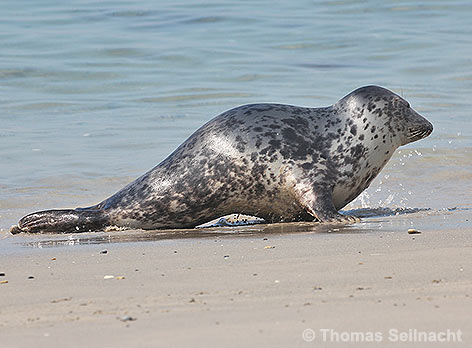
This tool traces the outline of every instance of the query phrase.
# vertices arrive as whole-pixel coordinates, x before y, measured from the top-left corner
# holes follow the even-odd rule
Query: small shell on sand
[[[418,230],[416,229],[408,229],[408,234],[420,234],[422,233]]]
[[[116,318],[124,322],[129,321],[135,321],[136,319],[137,318],[133,317],[127,315],[123,315],[119,317]]]

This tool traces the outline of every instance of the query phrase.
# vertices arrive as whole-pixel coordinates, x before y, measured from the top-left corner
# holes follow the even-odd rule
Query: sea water
[[[162,160],[200,126],[216,115],[237,105],[259,102],[274,102],[316,107],[330,105],[357,87],[369,84],[383,85],[406,98],[415,109],[435,125],[431,137],[399,149],[368,190],[345,209],[407,208],[472,209],[472,2],[466,0],[436,1],[374,1],[273,1],[193,1],[189,0],[127,1],[112,0],[104,1],[79,0],[68,2],[47,0],[7,1],[0,2],[0,228],[4,233],[26,213],[38,210],[92,205],[111,195]]]

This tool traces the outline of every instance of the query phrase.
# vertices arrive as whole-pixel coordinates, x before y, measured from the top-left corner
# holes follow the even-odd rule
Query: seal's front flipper
[[[13,234],[21,232],[33,233],[54,232],[70,233],[94,231],[102,229],[109,224],[109,220],[102,210],[75,209],[77,210],[50,210],[33,213],[24,217],[19,221],[18,226],[13,226],[11,230]]]
[[[320,222],[343,223],[351,223],[360,222],[359,218],[353,216],[340,214],[335,207],[332,200],[332,189],[316,185],[311,185],[303,183],[299,183],[295,185],[295,193],[300,203],[306,210],[310,214],[316,218]]]

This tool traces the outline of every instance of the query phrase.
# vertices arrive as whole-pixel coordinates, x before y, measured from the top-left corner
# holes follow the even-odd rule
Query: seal
[[[77,232],[102,230],[108,226],[146,229],[191,228],[208,221],[232,213],[240,213],[261,217],[267,222],[309,221],[344,223],[359,221],[356,217],[339,214],[339,210],[358,196],[372,181],[385,165],[399,146],[424,138],[432,132],[433,125],[412,109],[406,101],[396,94],[380,86],[365,86],[352,92],[330,107],[312,108],[278,104],[254,104],[237,107],[218,115],[200,128],[158,165],[107,199],[94,206],[69,210],[50,210],[33,213],[22,218],[12,232]]]

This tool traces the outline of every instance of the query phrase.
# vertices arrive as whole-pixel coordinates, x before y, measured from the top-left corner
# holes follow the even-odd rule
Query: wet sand
[[[382,346],[431,347],[429,342],[395,342],[395,332],[459,330],[462,343],[436,343],[435,346],[469,346],[472,341],[472,211],[468,209],[437,211],[420,211],[408,214],[369,218],[351,226],[328,226],[316,224],[280,224],[184,231],[147,232],[129,231],[75,235],[1,235],[2,252],[0,267],[0,309],[0,343],[2,347],[49,347],[59,343],[73,347],[131,346],[142,347],[275,346],[279,347],[342,346],[348,343],[336,343],[336,337],[346,338],[343,332],[363,332],[365,341],[368,332],[380,333]],[[422,234],[407,234],[409,228],[416,228]],[[365,342],[357,342],[348,346],[365,346]],[[321,329],[332,329],[324,338]],[[310,343],[310,329],[316,335]]]

